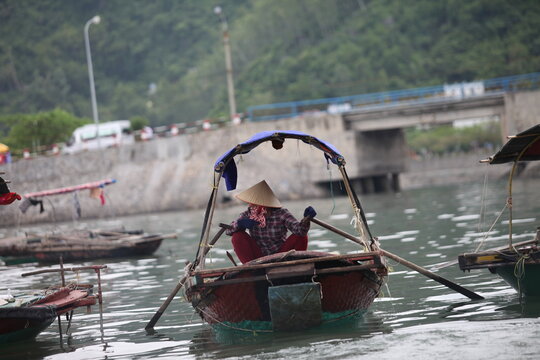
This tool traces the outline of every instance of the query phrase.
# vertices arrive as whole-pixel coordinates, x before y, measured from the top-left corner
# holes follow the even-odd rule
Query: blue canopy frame
[[[221,173],[226,183],[227,190],[230,191],[236,189],[237,181],[237,168],[234,159],[235,156],[247,153],[262,143],[271,140],[275,148],[279,149],[285,140],[289,138],[300,140],[307,144],[314,146],[323,152],[326,159],[339,166],[345,164],[344,158],[334,146],[329,143],[307,134],[297,131],[264,131],[256,134],[246,141],[237,145],[219,157],[215,164],[214,168],[216,172]]]
[[[358,212],[365,230],[365,236],[373,243],[373,237],[369,229],[365,215],[359,200],[351,185],[345,169],[345,159],[334,146],[329,143],[307,134],[297,131],[279,131],[278,130],[261,132],[256,134],[246,141],[237,145],[219,157],[214,166],[215,173],[218,175],[214,180],[214,186],[206,208],[200,240],[196,258],[193,267],[204,265],[204,260],[205,252],[200,250],[208,245],[209,233],[216,201],[220,177],[225,179],[227,190],[230,191],[235,189],[237,184],[237,168],[234,159],[235,156],[248,153],[263,142],[270,141],[275,149],[280,149],[287,138],[300,140],[307,144],[315,147],[322,151],[327,162],[331,162],[338,166],[342,175],[346,189],[353,206]],[[365,246],[368,247],[367,241]]]

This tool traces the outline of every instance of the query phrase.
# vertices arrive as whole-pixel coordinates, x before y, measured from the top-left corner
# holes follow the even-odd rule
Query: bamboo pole
[[[208,210],[208,218],[206,219],[205,230],[200,243],[200,246],[203,246],[205,250],[209,248],[212,244],[209,245],[208,241],[210,234],[210,228],[212,223],[214,211],[216,204],[220,180],[223,173],[219,172],[216,180],[216,174],[214,174],[214,183],[213,187],[210,207]],[[203,269],[204,267],[204,259],[208,251],[204,252],[204,250],[196,261]]]
[[[383,249],[380,249],[383,255],[398,262],[399,263],[428,277],[467,297],[474,300],[483,299],[483,297],[455,283],[429,271],[422,267],[400,257]],[[361,240],[356,237],[320,220],[312,218],[311,221],[350,240],[357,243],[362,244]]]
[[[176,286],[169,295],[165,301],[147,324],[145,327],[145,330],[151,330],[158,321],[163,314],[178,292],[183,286],[187,280],[190,274],[189,273],[185,275],[180,280]],[[204,259],[204,258],[211,248],[217,241],[225,231],[226,227],[220,224],[221,228],[211,241],[204,248],[201,258]]]
[[[75,267],[59,269],[44,269],[26,273],[23,273],[21,276],[25,277],[28,276],[40,274],[45,273],[49,273],[66,271],[70,271],[75,272],[83,270],[94,270],[107,268],[107,265],[90,265],[92,266],[87,266]]]

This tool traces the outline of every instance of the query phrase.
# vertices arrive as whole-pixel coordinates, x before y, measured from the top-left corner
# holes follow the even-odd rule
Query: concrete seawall
[[[154,140],[123,147],[63,156],[31,159],[0,166],[0,171],[6,172],[5,178],[11,180],[10,189],[20,194],[75,185],[112,177],[118,182],[105,188],[106,206],[101,206],[98,200],[89,198],[88,191],[81,191],[78,195],[83,217],[123,215],[162,211],[201,208],[206,205],[213,181],[213,165],[217,158],[229,149],[260,131],[292,129],[309,133],[339,145],[348,135],[341,127],[339,118],[329,117],[319,117],[303,121],[284,120],[270,123],[250,123],[204,132]],[[326,163],[321,152],[308,146],[298,146],[295,140],[285,145],[293,149],[292,153],[276,152],[265,144],[256,149],[258,156],[244,155],[238,164],[240,174],[237,188],[242,189],[264,178],[270,182],[279,196],[285,199],[323,196],[322,192],[310,179],[326,175]],[[37,208],[31,207],[23,216],[19,210],[17,203],[0,207],[0,226],[8,226],[16,224],[72,219],[74,210],[72,193],[47,197],[44,203],[46,212],[40,213]],[[281,165],[288,161],[297,171],[289,171]],[[310,161],[298,161],[303,156],[311,157]],[[353,154],[347,154],[348,146],[343,152],[346,157]]]
[[[0,171],[6,172],[5,178],[11,180],[10,189],[20,194],[68,186],[110,178],[115,178],[118,182],[105,188],[106,206],[101,206],[99,200],[89,198],[87,190],[78,192],[83,218],[115,216],[164,211],[203,208],[207,203],[213,181],[213,166],[216,159],[233,146],[248,139],[256,132],[272,130],[295,130],[305,132],[325,140],[336,146],[349,161],[347,167],[354,167],[354,132],[343,129],[339,116],[316,116],[311,118],[291,119],[262,123],[250,123],[204,132],[160,139],[128,146],[72,155],[31,159],[0,166]],[[336,169],[329,173],[325,159],[320,151],[294,140],[287,140],[284,147],[285,151],[276,151],[268,144],[263,144],[249,154],[244,155],[237,161],[239,173],[238,189],[242,189],[265,178],[282,200],[319,197],[326,194],[315,182],[338,179],[340,175]],[[403,189],[471,180],[477,182],[479,168],[478,157],[453,159],[451,167],[442,160],[412,162],[409,171],[400,175]],[[73,193],[48,197],[44,202],[45,212],[39,214],[38,207],[31,207],[26,214],[21,214],[17,203],[0,207],[0,226],[11,226],[17,224],[69,220],[74,216],[74,202]],[[231,198],[231,194],[226,194],[223,185],[221,194],[222,198]],[[222,202],[218,200],[218,206],[226,206]]]

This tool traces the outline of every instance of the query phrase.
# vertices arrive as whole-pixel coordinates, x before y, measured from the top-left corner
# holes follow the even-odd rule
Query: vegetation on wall
[[[473,126],[461,127],[454,127],[450,125],[444,126],[439,126],[427,129],[411,128],[406,130],[406,140],[409,147],[412,151],[421,156],[432,155],[441,155],[446,153],[459,152],[467,152],[480,149],[487,149],[492,151],[501,145],[500,125],[496,122],[487,122]]]

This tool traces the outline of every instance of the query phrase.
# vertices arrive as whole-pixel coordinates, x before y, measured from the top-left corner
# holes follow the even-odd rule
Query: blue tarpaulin
[[[302,132],[294,131],[264,131],[256,134],[248,140],[235,146],[220,157],[215,164],[215,172],[221,172],[225,180],[228,191],[236,189],[237,180],[237,168],[234,159],[236,155],[247,153],[260,144],[267,141],[274,141],[281,143],[287,138],[298,139],[323,151],[325,158],[337,165],[343,165],[345,162],[343,157],[333,145]]]

